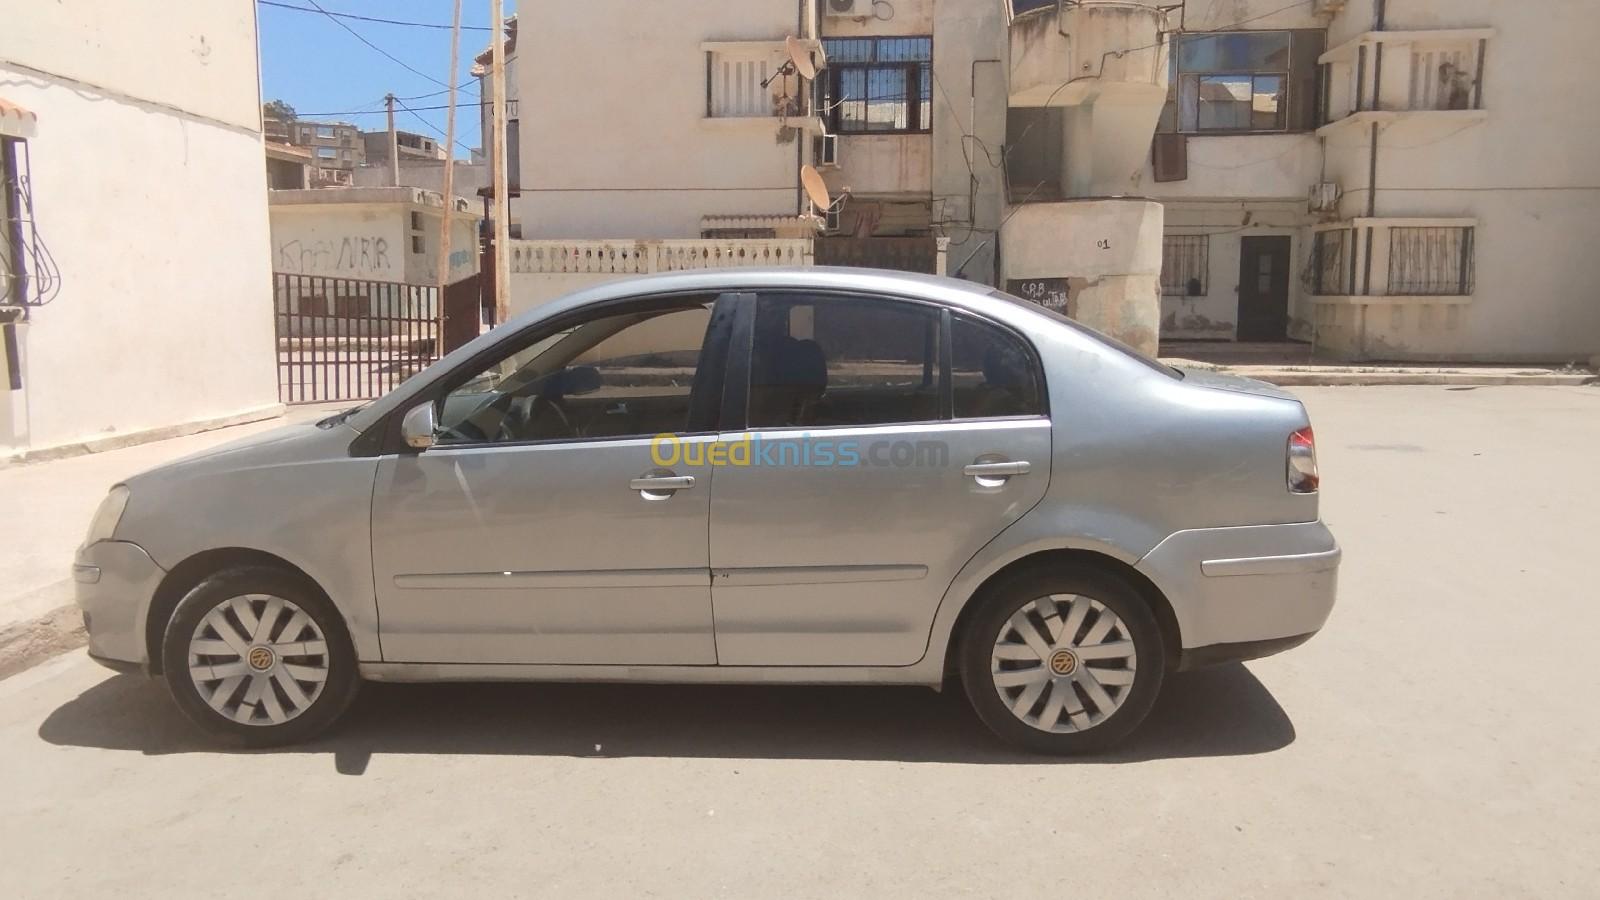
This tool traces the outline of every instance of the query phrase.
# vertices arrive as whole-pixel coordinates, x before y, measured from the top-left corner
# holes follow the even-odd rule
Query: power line
[[[386,110],[353,110],[330,112],[311,112],[303,113],[296,111],[297,118],[323,118],[347,116],[376,115],[386,114]],[[426,106],[403,107],[417,112],[442,110],[447,109],[449,105],[430,105]],[[465,103],[458,103],[456,107],[488,107],[492,102],[482,100]],[[397,103],[410,98],[404,98],[396,97]]]
[[[419,70],[380,47],[369,40],[333,14],[324,9],[314,0],[306,0],[319,12],[348,32],[370,48],[409,71],[425,79],[448,89],[451,85]]]
[[[400,102],[397,97],[396,103],[404,110],[409,113],[431,131],[442,138],[447,136],[434,125],[418,114],[418,112],[410,107]],[[471,154],[473,149],[462,142],[458,139],[454,143]],[[441,107],[432,107],[436,109]],[[451,155],[453,158],[453,151]]]
[[[449,31],[452,27],[447,24],[423,23],[365,16],[355,14],[330,12],[319,8],[309,8],[271,0],[256,0],[260,5],[315,14],[319,13],[331,17],[399,26],[444,30]],[[476,26],[462,25],[462,30],[483,31],[491,31],[490,26]]]

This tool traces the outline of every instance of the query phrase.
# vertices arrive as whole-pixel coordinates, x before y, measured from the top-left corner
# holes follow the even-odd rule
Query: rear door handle
[[[1031,469],[1030,463],[1025,461],[1007,462],[974,463],[967,465],[963,470],[965,475],[978,478],[1005,478],[1027,474]]]
[[[692,488],[695,484],[695,478],[691,476],[646,476],[632,479],[629,483],[630,489],[649,493],[668,493]]]

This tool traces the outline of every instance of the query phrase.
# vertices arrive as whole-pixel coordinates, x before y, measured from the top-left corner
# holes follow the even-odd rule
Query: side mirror
[[[407,446],[418,451],[424,451],[434,446],[436,442],[436,418],[434,404],[430,401],[411,408],[403,417],[401,425],[402,438]]]

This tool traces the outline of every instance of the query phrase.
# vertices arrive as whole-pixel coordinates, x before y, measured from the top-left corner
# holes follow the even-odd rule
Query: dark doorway
[[[1257,236],[1242,238],[1241,250],[1237,339],[1241,341],[1281,341],[1287,339],[1291,246],[1291,239],[1286,236]]]

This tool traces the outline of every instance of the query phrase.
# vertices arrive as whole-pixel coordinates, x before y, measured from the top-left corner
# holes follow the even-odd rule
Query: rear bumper
[[[91,658],[112,669],[123,672],[148,670],[145,636],[146,619],[152,598],[165,573],[139,545],[121,541],[103,541],[79,549],[73,569],[77,604],[83,612],[89,643],[88,651]]]
[[[1335,604],[1341,550],[1323,522],[1192,530],[1171,534],[1136,565],[1163,591],[1175,613],[1181,637],[1180,668],[1224,661],[1257,658],[1297,646],[1322,628]]]
[[[1227,663],[1240,662],[1266,657],[1298,647],[1315,636],[1315,632],[1283,638],[1224,644],[1216,644],[1204,647],[1188,648],[1180,651],[1177,667],[1177,671],[1188,671]]]

